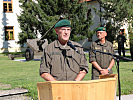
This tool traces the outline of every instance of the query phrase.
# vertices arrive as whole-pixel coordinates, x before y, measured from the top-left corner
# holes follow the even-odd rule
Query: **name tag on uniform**
[[[99,47],[95,47],[96,50],[99,50],[101,48]]]

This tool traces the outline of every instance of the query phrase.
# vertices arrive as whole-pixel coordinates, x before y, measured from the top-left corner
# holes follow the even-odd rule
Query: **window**
[[[12,7],[12,0],[3,0],[3,12],[13,12]]]
[[[14,40],[14,27],[12,26],[5,26],[5,40]]]
[[[2,0],[5,1],[12,1],[10,0]]]

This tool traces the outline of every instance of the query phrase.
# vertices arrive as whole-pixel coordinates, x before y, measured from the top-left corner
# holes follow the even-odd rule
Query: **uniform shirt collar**
[[[103,45],[99,40],[98,40],[97,44],[103,46],[108,46],[108,42],[107,39]]]
[[[55,42],[55,47],[58,48],[68,50],[71,48],[66,44],[65,48],[63,45],[62,46],[58,40],[57,39]]]

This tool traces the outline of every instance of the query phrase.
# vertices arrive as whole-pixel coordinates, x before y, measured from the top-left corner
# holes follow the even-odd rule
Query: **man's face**
[[[120,31],[120,35],[122,35],[122,31]]]
[[[105,38],[107,35],[106,31],[97,31],[97,35],[98,39],[101,39],[99,40],[104,39],[105,39]]]
[[[58,36],[58,40],[61,42],[65,42],[69,40],[70,35],[71,31],[71,28],[69,27],[60,27],[55,29]]]

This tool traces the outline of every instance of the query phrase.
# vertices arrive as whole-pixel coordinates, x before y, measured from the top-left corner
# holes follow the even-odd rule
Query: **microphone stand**
[[[114,57],[113,58],[116,60],[117,64],[117,68],[118,78],[118,82],[119,96],[119,100],[121,100],[121,85],[120,87],[121,83],[120,85],[120,79],[119,66],[119,59],[125,60],[128,61],[132,61],[132,59],[125,57],[120,56],[109,53],[104,52],[97,50],[88,50],[94,52],[94,53],[98,52],[104,54],[110,55]],[[115,57],[116,57],[116,58],[115,59]]]
[[[119,95],[119,100],[121,100],[121,88],[120,79],[119,66],[119,58],[115,57],[117,58],[115,59],[117,63],[117,67],[118,79],[118,83]]]

